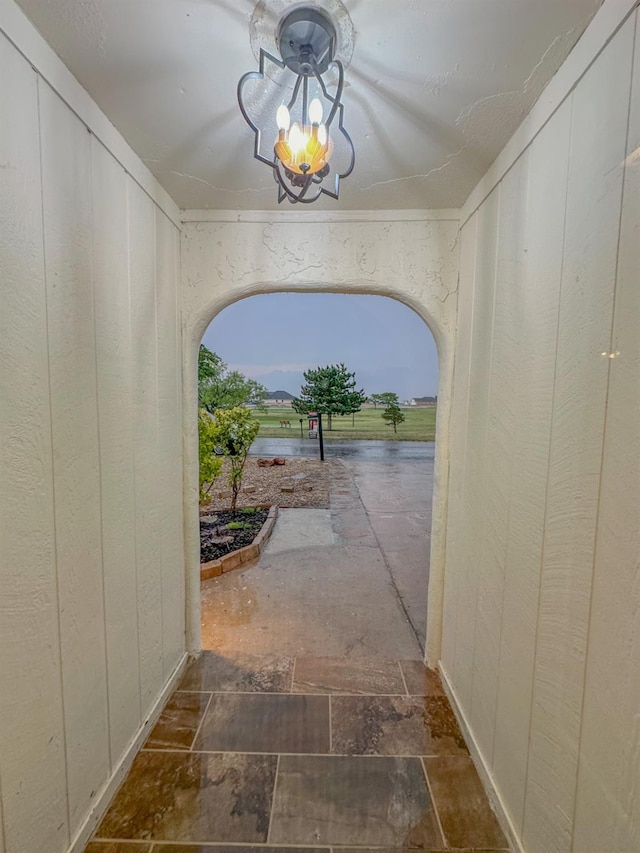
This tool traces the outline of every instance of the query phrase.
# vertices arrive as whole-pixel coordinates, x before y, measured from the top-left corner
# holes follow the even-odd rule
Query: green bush
[[[259,429],[259,423],[246,408],[237,407],[226,410],[218,409],[215,414],[215,418],[211,434],[214,449],[219,449],[230,461],[229,485],[232,491],[232,499],[231,508],[233,512],[236,508],[237,498],[241,486],[244,467],[249,449],[255,438]]]
[[[199,466],[199,493],[201,502],[211,501],[210,492],[214,482],[221,472],[222,468],[222,459],[216,456],[215,422],[212,416],[204,409],[200,409],[198,413]]]

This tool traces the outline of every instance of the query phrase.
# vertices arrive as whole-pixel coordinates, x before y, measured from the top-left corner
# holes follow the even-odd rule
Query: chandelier
[[[347,177],[354,168],[355,154],[352,142],[343,125],[344,106],[341,101],[344,82],[344,67],[335,57],[336,31],[332,21],[324,11],[316,7],[297,7],[281,19],[276,36],[281,60],[260,48],[259,71],[250,71],[243,75],[238,84],[238,103],[244,118],[255,134],[254,157],[271,168],[278,188],[278,202],[288,199],[292,203],[311,203],[324,194],[338,200],[341,179]],[[331,159],[340,146],[340,165],[332,167]],[[273,146],[262,151],[263,138]]]

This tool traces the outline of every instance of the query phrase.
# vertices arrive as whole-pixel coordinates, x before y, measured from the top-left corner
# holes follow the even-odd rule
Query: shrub
[[[204,409],[199,409],[198,418],[199,462],[199,493],[201,502],[211,501],[210,492],[214,482],[221,472],[222,468],[222,459],[216,456],[215,422],[212,416]]]
[[[259,423],[246,408],[237,407],[227,410],[217,410],[212,431],[213,446],[220,449],[225,457],[229,458],[230,462],[229,485],[232,491],[232,499],[231,508],[233,512],[236,508],[237,498],[241,486],[244,467],[249,449],[255,438],[259,429]]]

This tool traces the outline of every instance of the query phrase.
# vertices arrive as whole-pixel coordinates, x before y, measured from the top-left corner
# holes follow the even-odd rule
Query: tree
[[[208,405],[216,409],[226,409],[254,404],[259,408],[263,406],[267,393],[267,389],[259,383],[252,379],[246,377],[238,371],[230,371],[223,376],[213,389],[205,395]]]
[[[217,451],[221,450],[224,456],[230,460],[229,484],[232,490],[232,497],[231,510],[235,511],[239,491],[241,486],[244,468],[248,452],[259,430],[259,422],[254,418],[249,410],[240,406],[229,409],[220,409],[216,412],[211,436]]]
[[[292,400],[292,407],[298,414],[306,414],[310,411],[315,411],[328,416],[327,426],[328,430],[332,430],[332,416],[350,414],[360,411],[362,404],[367,400],[363,390],[355,390],[355,373],[349,373],[344,364],[326,366],[307,371],[303,373],[306,384],[302,386],[300,396]]]
[[[215,455],[216,441],[214,430],[215,422],[210,413],[201,407],[198,412],[199,465],[199,481],[200,501],[204,503],[210,501],[210,492],[214,482],[221,472],[222,466],[222,459]]]
[[[396,402],[391,402],[384,411],[381,416],[388,424],[393,425],[394,433],[397,433],[397,425],[405,421],[405,416]]]
[[[369,401],[374,404],[374,408],[377,408],[377,404],[388,406],[395,403],[397,406],[399,403],[398,395],[392,392],[383,392],[385,393],[374,394],[369,397]]]
[[[251,403],[262,409],[268,392],[264,386],[236,371],[228,371],[227,366],[220,357],[201,344],[199,353],[198,380],[199,406],[212,414],[218,409],[227,409],[245,405]]]
[[[198,372],[198,377],[199,387],[219,378],[223,374],[226,369],[226,365],[220,357],[202,344],[199,349]]]

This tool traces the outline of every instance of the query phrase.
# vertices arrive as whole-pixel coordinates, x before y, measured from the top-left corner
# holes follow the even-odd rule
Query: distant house
[[[410,401],[410,405],[415,406],[437,406],[437,396],[427,396],[425,397],[414,398]]]
[[[291,402],[295,396],[286,391],[278,390],[267,394],[265,401],[265,406],[291,406]]]

